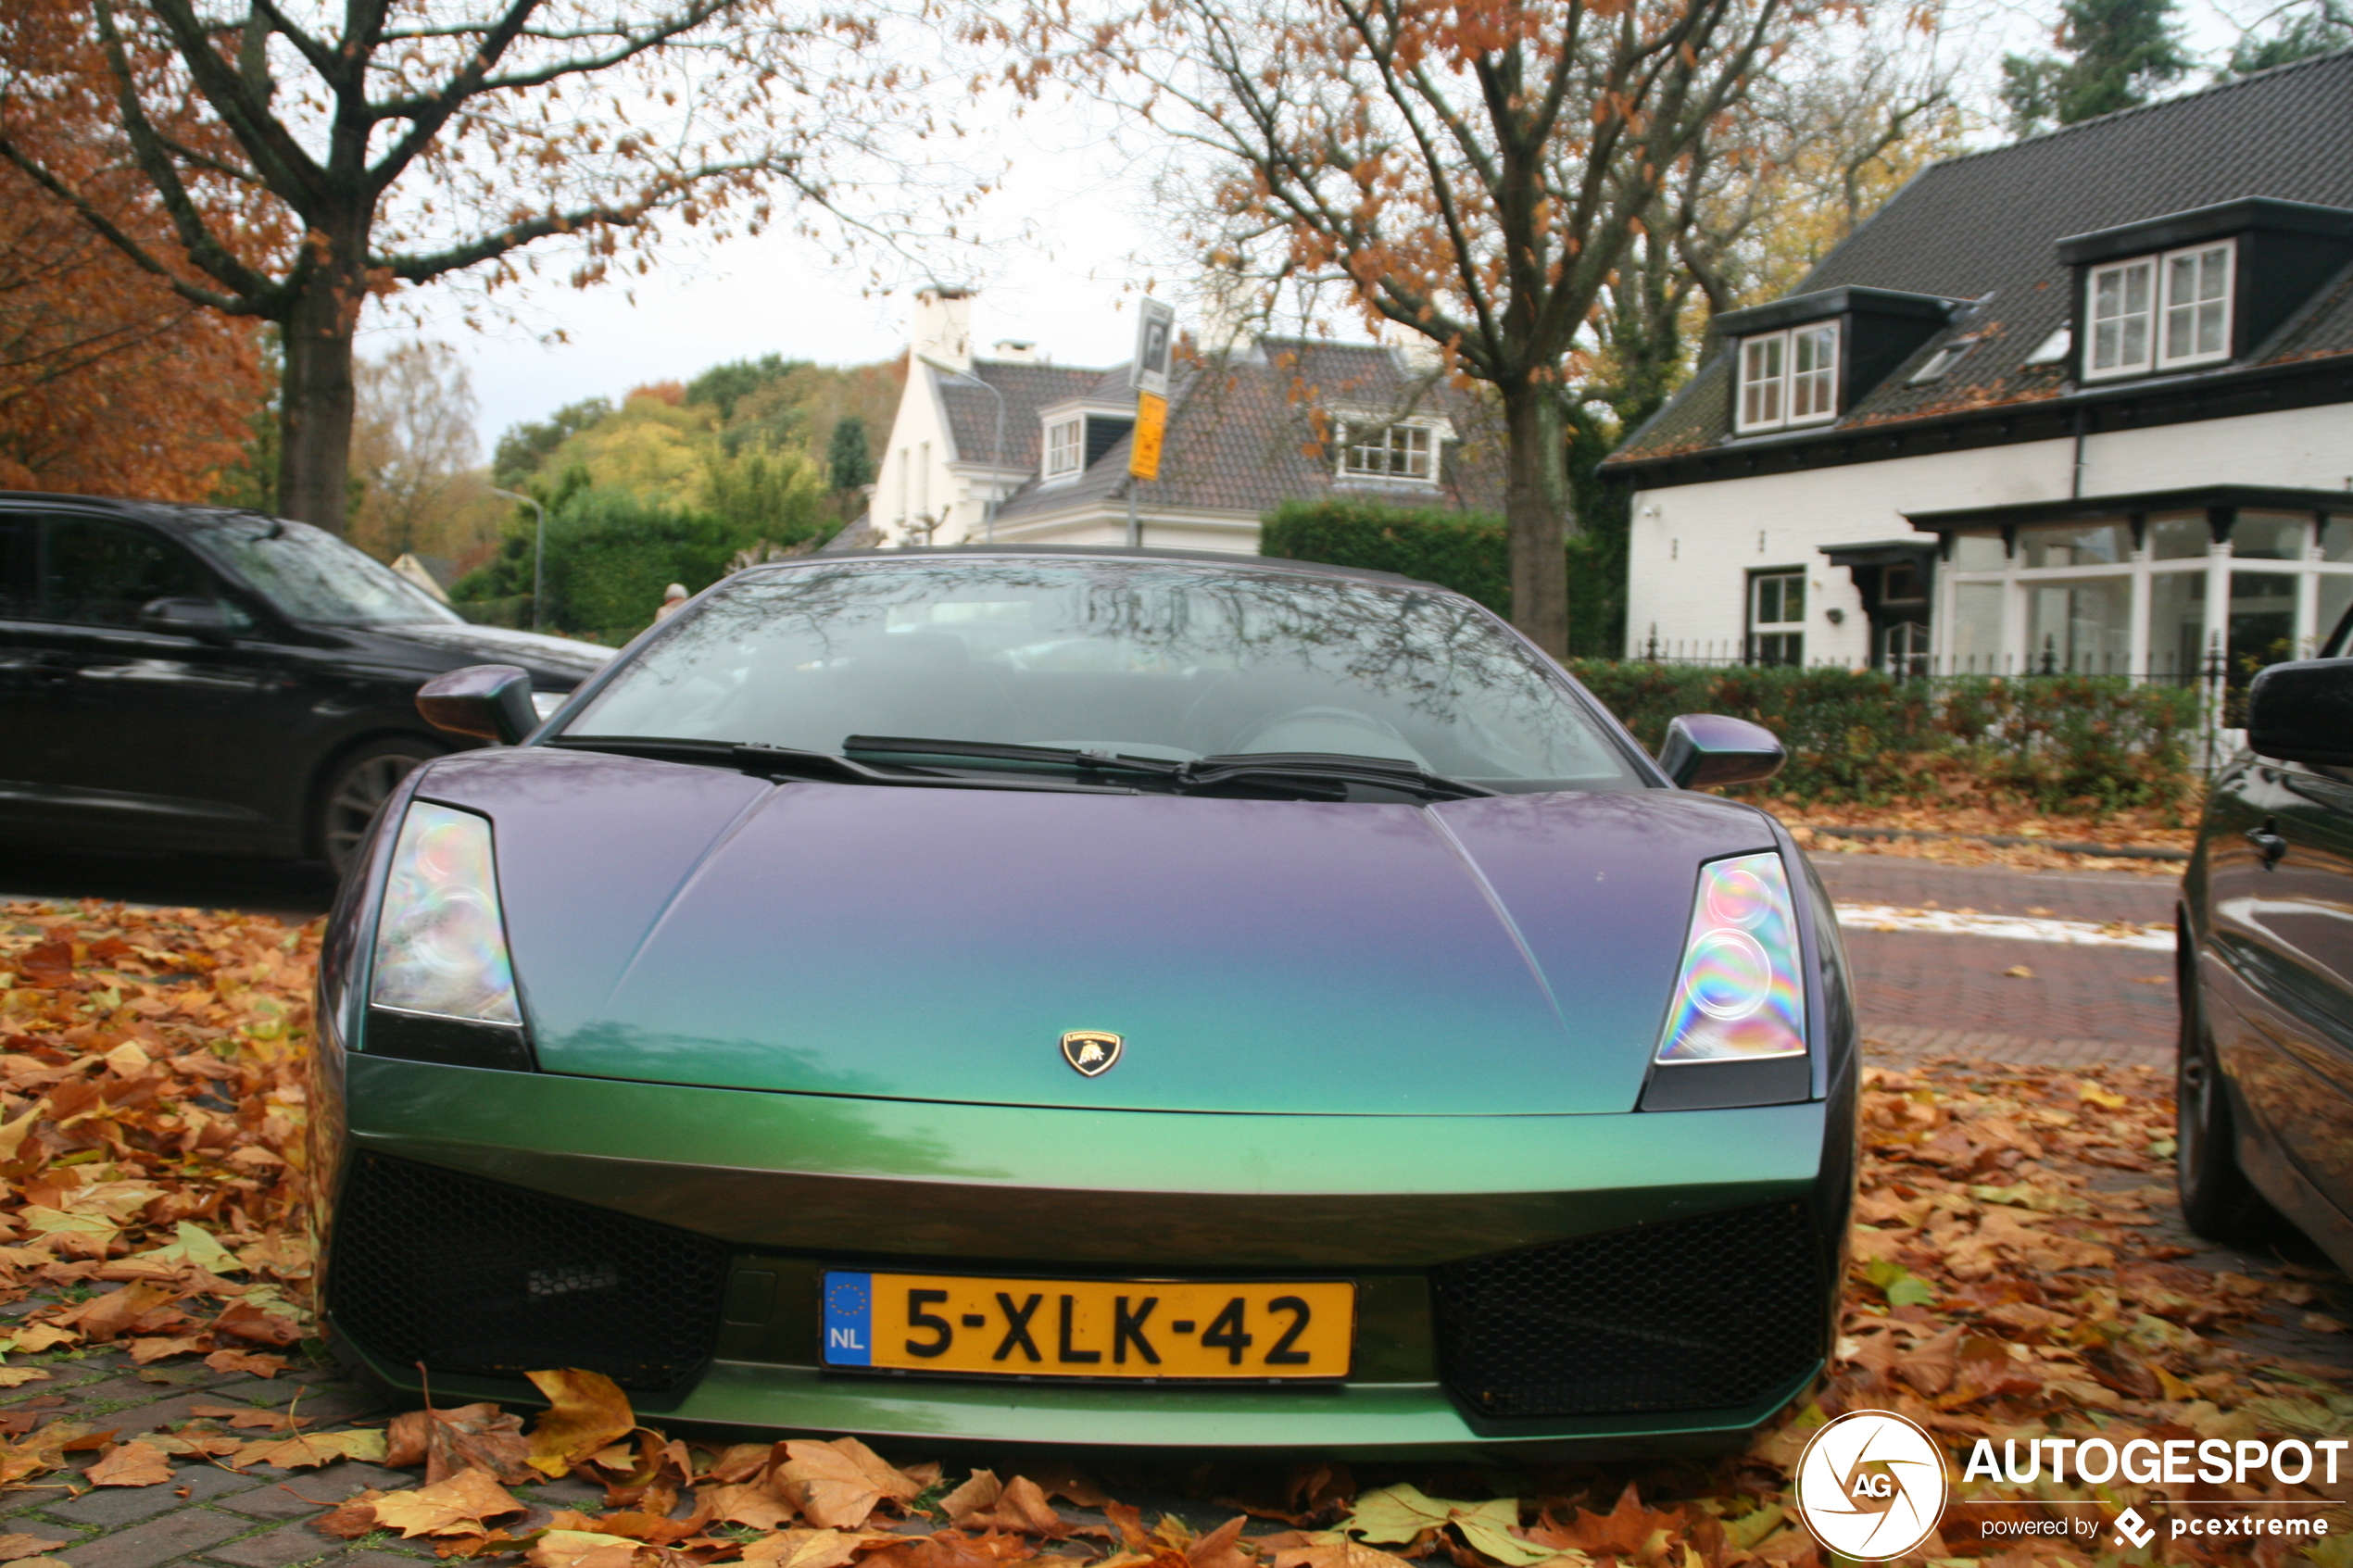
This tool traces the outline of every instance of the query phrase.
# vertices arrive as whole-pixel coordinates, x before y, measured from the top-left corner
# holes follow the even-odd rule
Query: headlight
[[[504,933],[487,821],[472,813],[417,800],[408,808],[390,869],[379,922],[371,997],[375,1005],[445,1017],[514,1025],[522,1022]]]
[[[1654,1059],[1662,1065],[1714,1061],[1752,1061],[1806,1055],[1805,1006],[1794,912],[1785,869],[1778,854],[1768,851],[1704,864],[1673,1003]]]

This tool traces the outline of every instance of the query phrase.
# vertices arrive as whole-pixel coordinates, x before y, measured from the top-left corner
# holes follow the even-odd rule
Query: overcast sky
[[[419,335],[449,341],[467,359],[481,405],[484,457],[501,430],[588,395],[616,396],[645,383],[686,378],[719,361],[770,353],[840,365],[886,359],[902,348],[909,297],[925,268],[886,262],[892,293],[875,294],[865,268],[836,265],[782,223],[768,234],[673,260],[627,290],[609,285],[576,291],[555,276],[503,292],[503,320],[477,331],[431,290],[410,296],[422,321],[384,319],[362,334],[361,352],[380,352],[397,338]],[[1146,145],[1101,106],[1047,102],[1014,117],[1008,103],[981,105],[977,135],[961,153],[975,167],[1003,167],[1002,182],[978,213],[979,247],[942,253],[931,270],[978,285],[974,338],[980,353],[1000,339],[1027,340],[1059,363],[1108,365],[1126,359],[1133,332],[1132,298],[1169,250],[1151,222],[1148,169],[1139,167],[1133,149]],[[2045,46],[2052,6],[1982,0],[1965,52],[1978,60]],[[2181,0],[2190,43],[2206,57],[2220,59],[2243,23],[2265,15],[2278,0]]]

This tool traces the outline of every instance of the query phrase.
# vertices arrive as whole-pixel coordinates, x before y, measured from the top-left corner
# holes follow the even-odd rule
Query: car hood
[[[1504,797],[1420,807],[766,783],[715,770],[534,747],[444,759],[420,782],[419,794],[491,816],[510,942],[543,1071],[665,1083],[929,1100],[1146,1110],[1386,1114],[1620,1112],[1632,1110],[1670,994],[1701,860],[1774,846],[1770,821],[1750,808],[1678,791]],[[1084,1029],[1119,1034],[1125,1049],[1113,1071],[1083,1078],[1061,1056],[1061,1035]]]
[[[467,623],[417,623],[367,628],[364,633],[346,632],[355,641],[365,640],[387,650],[414,650],[429,656],[421,661],[435,669],[461,667],[472,663],[510,663],[530,670],[536,684],[567,690],[600,671],[615,655],[616,650],[571,639],[499,627]]]

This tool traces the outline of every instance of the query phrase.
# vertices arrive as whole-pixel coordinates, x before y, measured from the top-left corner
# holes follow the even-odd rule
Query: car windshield
[[[565,737],[658,737],[770,746],[839,755],[849,735],[912,737],[1087,749],[1175,760],[1246,753],[1328,754],[1392,759],[1503,791],[1631,789],[1641,781],[1597,720],[1529,650],[1476,604],[1440,591],[1279,571],[1156,561],[968,558],[817,564],[746,573],[709,596],[624,664],[565,729]]]
[[[198,521],[201,539],[281,611],[296,621],[350,626],[460,622],[462,618],[382,563],[324,531],[298,522],[243,514]]]

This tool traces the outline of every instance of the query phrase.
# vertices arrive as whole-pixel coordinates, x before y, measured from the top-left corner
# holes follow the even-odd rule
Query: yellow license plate
[[[824,1277],[824,1361],[828,1366],[992,1375],[1146,1379],[1337,1379],[1348,1375],[1353,1348],[1354,1286],[1350,1282],[1224,1283],[1028,1279],[828,1271]]]

